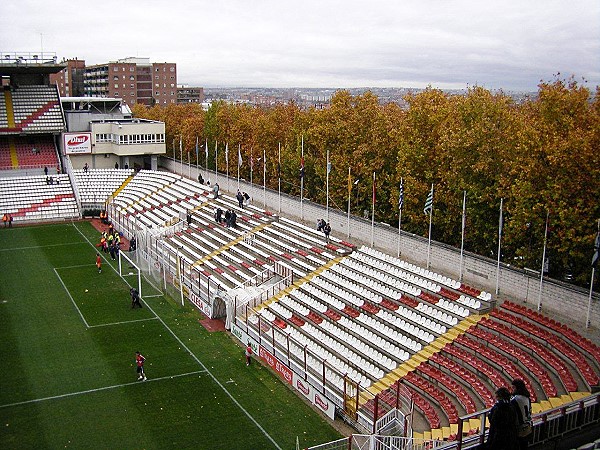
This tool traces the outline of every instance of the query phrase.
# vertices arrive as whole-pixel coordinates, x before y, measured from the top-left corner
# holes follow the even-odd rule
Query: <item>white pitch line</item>
[[[198,358],[181,340],[156,312],[145,302],[144,302],[148,308],[175,339],[202,368],[225,393],[231,400],[254,424],[264,435],[278,450],[283,450],[278,444],[258,422],[239,402],[226,388],[208,369]],[[93,245],[75,224],[72,224],[82,236],[93,246]],[[114,267],[113,270],[118,273]],[[121,278],[126,282],[126,281],[122,276]]]
[[[111,326],[126,324],[145,321],[157,320],[157,317],[150,317],[152,318],[138,319],[111,323],[94,325],[91,325],[87,328],[95,328]]]
[[[158,319],[169,332],[198,364],[199,364],[213,380],[225,393],[232,401],[255,425],[278,450],[282,450],[278,444],[258,422],[238,401],[216,377],[211,372],[171,329],[163,320],[160,316],[155,313],[148,304],[148,307],[155,315]]]
[[[0,405],[0,409],[29,404],[37,403],[45,401],[70,397],[92,393],[124,387],[139,384],[159,381],[187,376],[202,373],[204,371],[195,371],[182,374],[172,375],[158,378],[150,379],[144,382],[139,381],[104,387],[76,392],[41,398],[12,403],[10,404]]]
[[[76,309],[82,320],[86,328],[91,328],[90,327],[83,315],[81,311],[74,300],[68,289],[61,278],[56,269],[53,269],[55,273],[63,287],[65,291],[69,297],[72,303]]]
[[[55,269],[59,270],[77,268],[94,266],[97,264],[93,263],[87,263],[89,264],[84,264],[69,266],[65,266],[55,267]]]
[[[51,244],[40,246],[30,246],[22,247],[6,248],[0,249],[0,252],[27,250],[45,248],[64,246],[71,245],[75,245],[84,244],[87,242],[81,241],[77,242],[75,242],[56,244]]]

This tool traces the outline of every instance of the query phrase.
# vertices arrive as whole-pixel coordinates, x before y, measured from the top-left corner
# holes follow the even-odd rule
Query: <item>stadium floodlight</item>
[[[140,298],[142,298],[141,269],[122,251],[118,252],[119,257],[118,261],[119,275],[124,279],[129,276],[137,276],[137,288]],[[136,282],[134,281],[131,285],[135,286]],[[122,262],[124,258],[125,262]]]

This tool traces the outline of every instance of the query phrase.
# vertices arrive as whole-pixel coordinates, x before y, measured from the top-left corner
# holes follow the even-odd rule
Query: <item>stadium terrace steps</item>
[[[55,133],[66,130],[65,122],[56,86],[31,86],[19,86],[11,90],[5,90],[3,96],[6,114],[6,127],[0,127],[0,132],[11,133]]]
[[[0,211],[13,214],[14,221],[70,219],[80,216],[68,175],[58,175],[53,178],[60,183],[51,185],[47,184],[44,176],[40,176],[5,178],[0,178],[0,190],[3,194],[0,198]]]
[[[511,347],[500,331],[490,326],[502,328],[504,316],[492,311],[489,294],[367,247],[356,248],[340,239],[325,243],[323,235],[310,228],[252,206],[242,209],[234,198],[224,195],[215,200],[207,188],[175,175],[170,177],[142,171],[144,182],[136,176],[115,198],[115,203],[153,225],[163,219],[155,210],[165,210],[171,215],[192,212],[191,227],[165,240],[172,261],[178,246],[196,262],[202,261],[203,275],[212,277],[231,287],[278,261],[290,267],[296,275],[293,283],[254,309],[247,319],[250,333],[256,333],[258,322],[273,329],[273,343],[283,349],[289,344],[290,354],[301,359],[308,350],[307,372],[321,374],[323,370],[317,357],[332,363],[325,368],[331,388],[338,389],[340,399],[344,394],[344,378],[360,385],[358,414],[375,414],[373,396],[377,394],[386,406],[377,412],[380,416],[391,407],[394,386],[399,384],[427,391],[421,394],[413,390],[418,411],[431,427],[431,435],[449,438],[456,434],[457,414],[491,406],[494,401],[493,390],[517,375],[529,380],[539,375],[541,384],[529,384],[541,400],[534,405],[538,411],[577,397],[579,390],[553,395],[552,379],[544,376],[549,361],[536,359],[513,362],[506,357]],[[234,210],[238,216],[238,229],[230,229],[214,222],[215,207]],[[575,362],[583,374],[597,368],[588,360],[586,365],[575,356]],[[510,321],[510,327],[517,329],[530,326],[521,322]],[[482,358],[502,364],[509,362],[507,372],[501,372],[499,364],[486,362]],[[466,426],[469,432],[480,426],[476,420]],[[571,335],[569,346],[578,338]],[[560,328],[561,334],[568,335],[567,331]],[[588,373],[590,382],[594,373]]]

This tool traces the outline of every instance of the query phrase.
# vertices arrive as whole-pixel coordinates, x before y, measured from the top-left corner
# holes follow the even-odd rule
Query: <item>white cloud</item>
[[[3,4],[3,13],[0,19],[0,39],[3,51],[55,51],[60,59],[77,57],[91,64],[132,56],[148,57],[153,61],[177,62],[179,83],[207,86],[305,86],[328,87],[385,86],[416,86],[462,87],[477,84],[492,88],[535,90],[539,81],[551,79],[554,73],[584,77],[593,85],[600,84],[600,4],[597,0],[566,2],[562,0],[501,1],[385,0],[306,0],[302,2],[259,0],[255,2],[236,0],[186,2],[181,0],[167,2],[148,0],[142,3],[107,0],[100,2],[60,0],[49,2],[7,0]]]

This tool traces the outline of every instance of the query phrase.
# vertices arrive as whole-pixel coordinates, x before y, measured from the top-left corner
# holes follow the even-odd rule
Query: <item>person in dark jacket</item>
[[[514,407],[511,403],[511,395],[509,391],[506,387],[501,387],[496,392],[496,402],[490,411],[489,416],[490,427],[488,437],[485,448],[487,450],[517,450],[519,446],[517,431],[518,431],[517,413]]]

